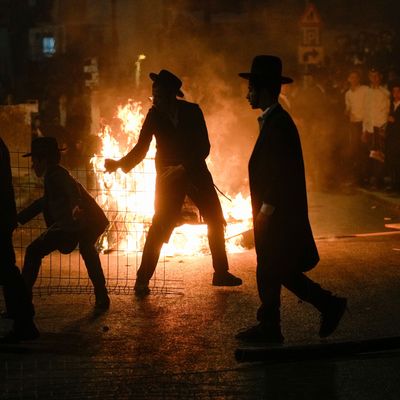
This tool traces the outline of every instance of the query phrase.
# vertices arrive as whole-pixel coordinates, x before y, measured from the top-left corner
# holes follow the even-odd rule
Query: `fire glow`
[[[105,158],[118,159],[125,155],[137,142],[144,119],[141,103],[130,101],[127,105],[118,107],[117,116],[120,127],[112,129],[109,125],[104,125],[98,134],[101,140],[101,147],[100,154],[93,156],[91,160],[99,189],[99,193],[96,199],[100,205],[105,211],[110,221],[108,232],[102,237],[101,249],[110,251],[118,248],[119,251],[134,252],[142,251],[147,232],[154,212],[154,192],[156,175],[154,159],[156,147],[154,138],[145,159],[126,175],[119,169],[113,173],[104,173],[104,162]],[[227,223],[225,235],[227,239],[226,243],[227,251],[231,253],[244,250],[241,245],[242,237],[241,233],[250,230],[252,226],[250,198],[238,193],[229,201],[226,197],[220,196],[221,203]],[[162,254],[167,256],[180,255],[192,255],[209,252],[207,233],[207,226],[201,223],[193,224],[186,223],[176,227],[168,243],[163,246]]]

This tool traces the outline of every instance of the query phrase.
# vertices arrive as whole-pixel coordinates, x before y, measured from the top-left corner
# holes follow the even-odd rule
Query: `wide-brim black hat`
[[[282,62],[280,58],[275,56],[269,55],[259,55],[254,58],[251,67],[251,71],[247,72],[239,73],[239,76],[243,78],[248,80],[252,80],[269,84],[288,84],[293,82],[293,78],[282,76]]]
[[[22,157],[29,157],[33,156],[44,157],[50,157],[58,154],[62,151],[67,150],[64,148],[59,148],[56,138],[52,137],[39,137],[32,140],[31,145],[31,152],[22,155]]]
[[[184,94],[180,89],[182,85],[182,81],[179,78],[169,71],[162,69],[158,74],[154,73],[153,72],[149,74],[151,80],[156,83],[171,90],[171,91],[176,93],[176,96],[180,97],[184,97]]]

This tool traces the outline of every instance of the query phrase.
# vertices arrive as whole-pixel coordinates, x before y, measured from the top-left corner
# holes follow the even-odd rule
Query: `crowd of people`
[[[400,124],[398,108],[400,101],[400,67],[395,56],[395,37],[389,32],[384,32],[379,36],[368,35],[363,32],[353,39],[340,36],[338,40],[338,48],[333,54],[333,61],[323,68],[308,66],[295,84],[282,94],[281,102],[292,113],[299,127],[309,176],[310,186],[317,189],[330,189],[345,185],[355,185],[374,190],[384,190],[400,193]]]

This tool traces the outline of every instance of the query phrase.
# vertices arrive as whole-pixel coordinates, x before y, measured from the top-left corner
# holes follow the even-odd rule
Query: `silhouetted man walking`
[[[144,159],[154,134],[157,142],[157,153],[155,159],[157,174],[155,196],[155,212],[145,245],[134,291],[139,296],[149,294],[149,282],[155,270],[163,243],[168,241],[180,215],[185,196],[188,195],[198,207],[208,226],[208,237],[214,267],[213,286],[236,286],[242,284],[241,280],[228,272],[228,262],[225,249],[224,230],[225,221],[212,178],[205,161],[210,151],[210,145],[205,121],[201,110],[197,104],[186,102],[175,97],[183,97],[181,80],[167,70],[161,70],[159,74],[151,73],[153,101],[153,105],[149,111],[143,124],[137,144],[126,156],[119,160],[105,160],[105,167],[108,172],[112,172],[121,167],[124,172],[128,172]]]
[[[17,217],[16,206],[13,187],[9,152],[3,140],[0,137],[0,243],[0,283],[3,287],[7,315],[14,321],[12,330],[0,342],[17,342],[21,340],[31,340],[39,337],[39,333],[33,321],[34,309],[28,292],[16,263],[15,255],[12,238],[13,232],[17,225]]]
[[[257,314],[259,324],[237,334],[238,339],[249,342],[259,342],[282,343],[284,339],[281,332],[280,321],[280,294],[282,284],[301,299],[314,305],[321,313],[320,337],[326,337],[335,330],[346,308],[346,299],[334,296],[307,277],[303,272],[310,270],[317,265],[319,258],[309,222],[304,167],[301,146],[296,126],[290,116],[278,103],[278,97],[283,83],[291,83],[293,79],[282,76],[282,61],[276,56],[263,55],[254,58],[250,72],[238,74],[249,81],[248,101],[253,109],[261,109],[262,113],[259,118],[260,132],[249,162],[249,178],[254,224],[254,229],[257,260],[257,285],[261,304]]]

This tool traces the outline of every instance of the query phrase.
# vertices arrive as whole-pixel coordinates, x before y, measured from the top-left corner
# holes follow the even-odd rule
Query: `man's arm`
[[[105,159],[105,170],[108,172],[115,172],[118,168],[122,168],[123,172],[127,173],[144,159],[146,155],[150,145],[153,136],[154,118],[153,113],[154,111],[150,110],[146,117],[140,132],[139,136],[138,141],[132,150],[127,154],[119,160]]]
[[[17,218],[18,222],[23,225],[24,224],[28,222],[35,217],[40,213],[43,212],[44,201],[44,197],[41,197],[35,201],[30,205],[18,213]]]
[[[270,135],[268,143],[268,163],[265,167],[266,176],[264,181],[265,185],[263,189],[262,198],[262,204],[256,218],[255,224],[257,229],[262,230],[266,228],[271,217],[278,208],[284,203],[289,202],[296,198],[296,194],[297,186],[293,186],[292,179],[302,168],[301,161],[301,146],[298,137],[297,130],[291,119],[285,118],[279,118],[270,128]]]

